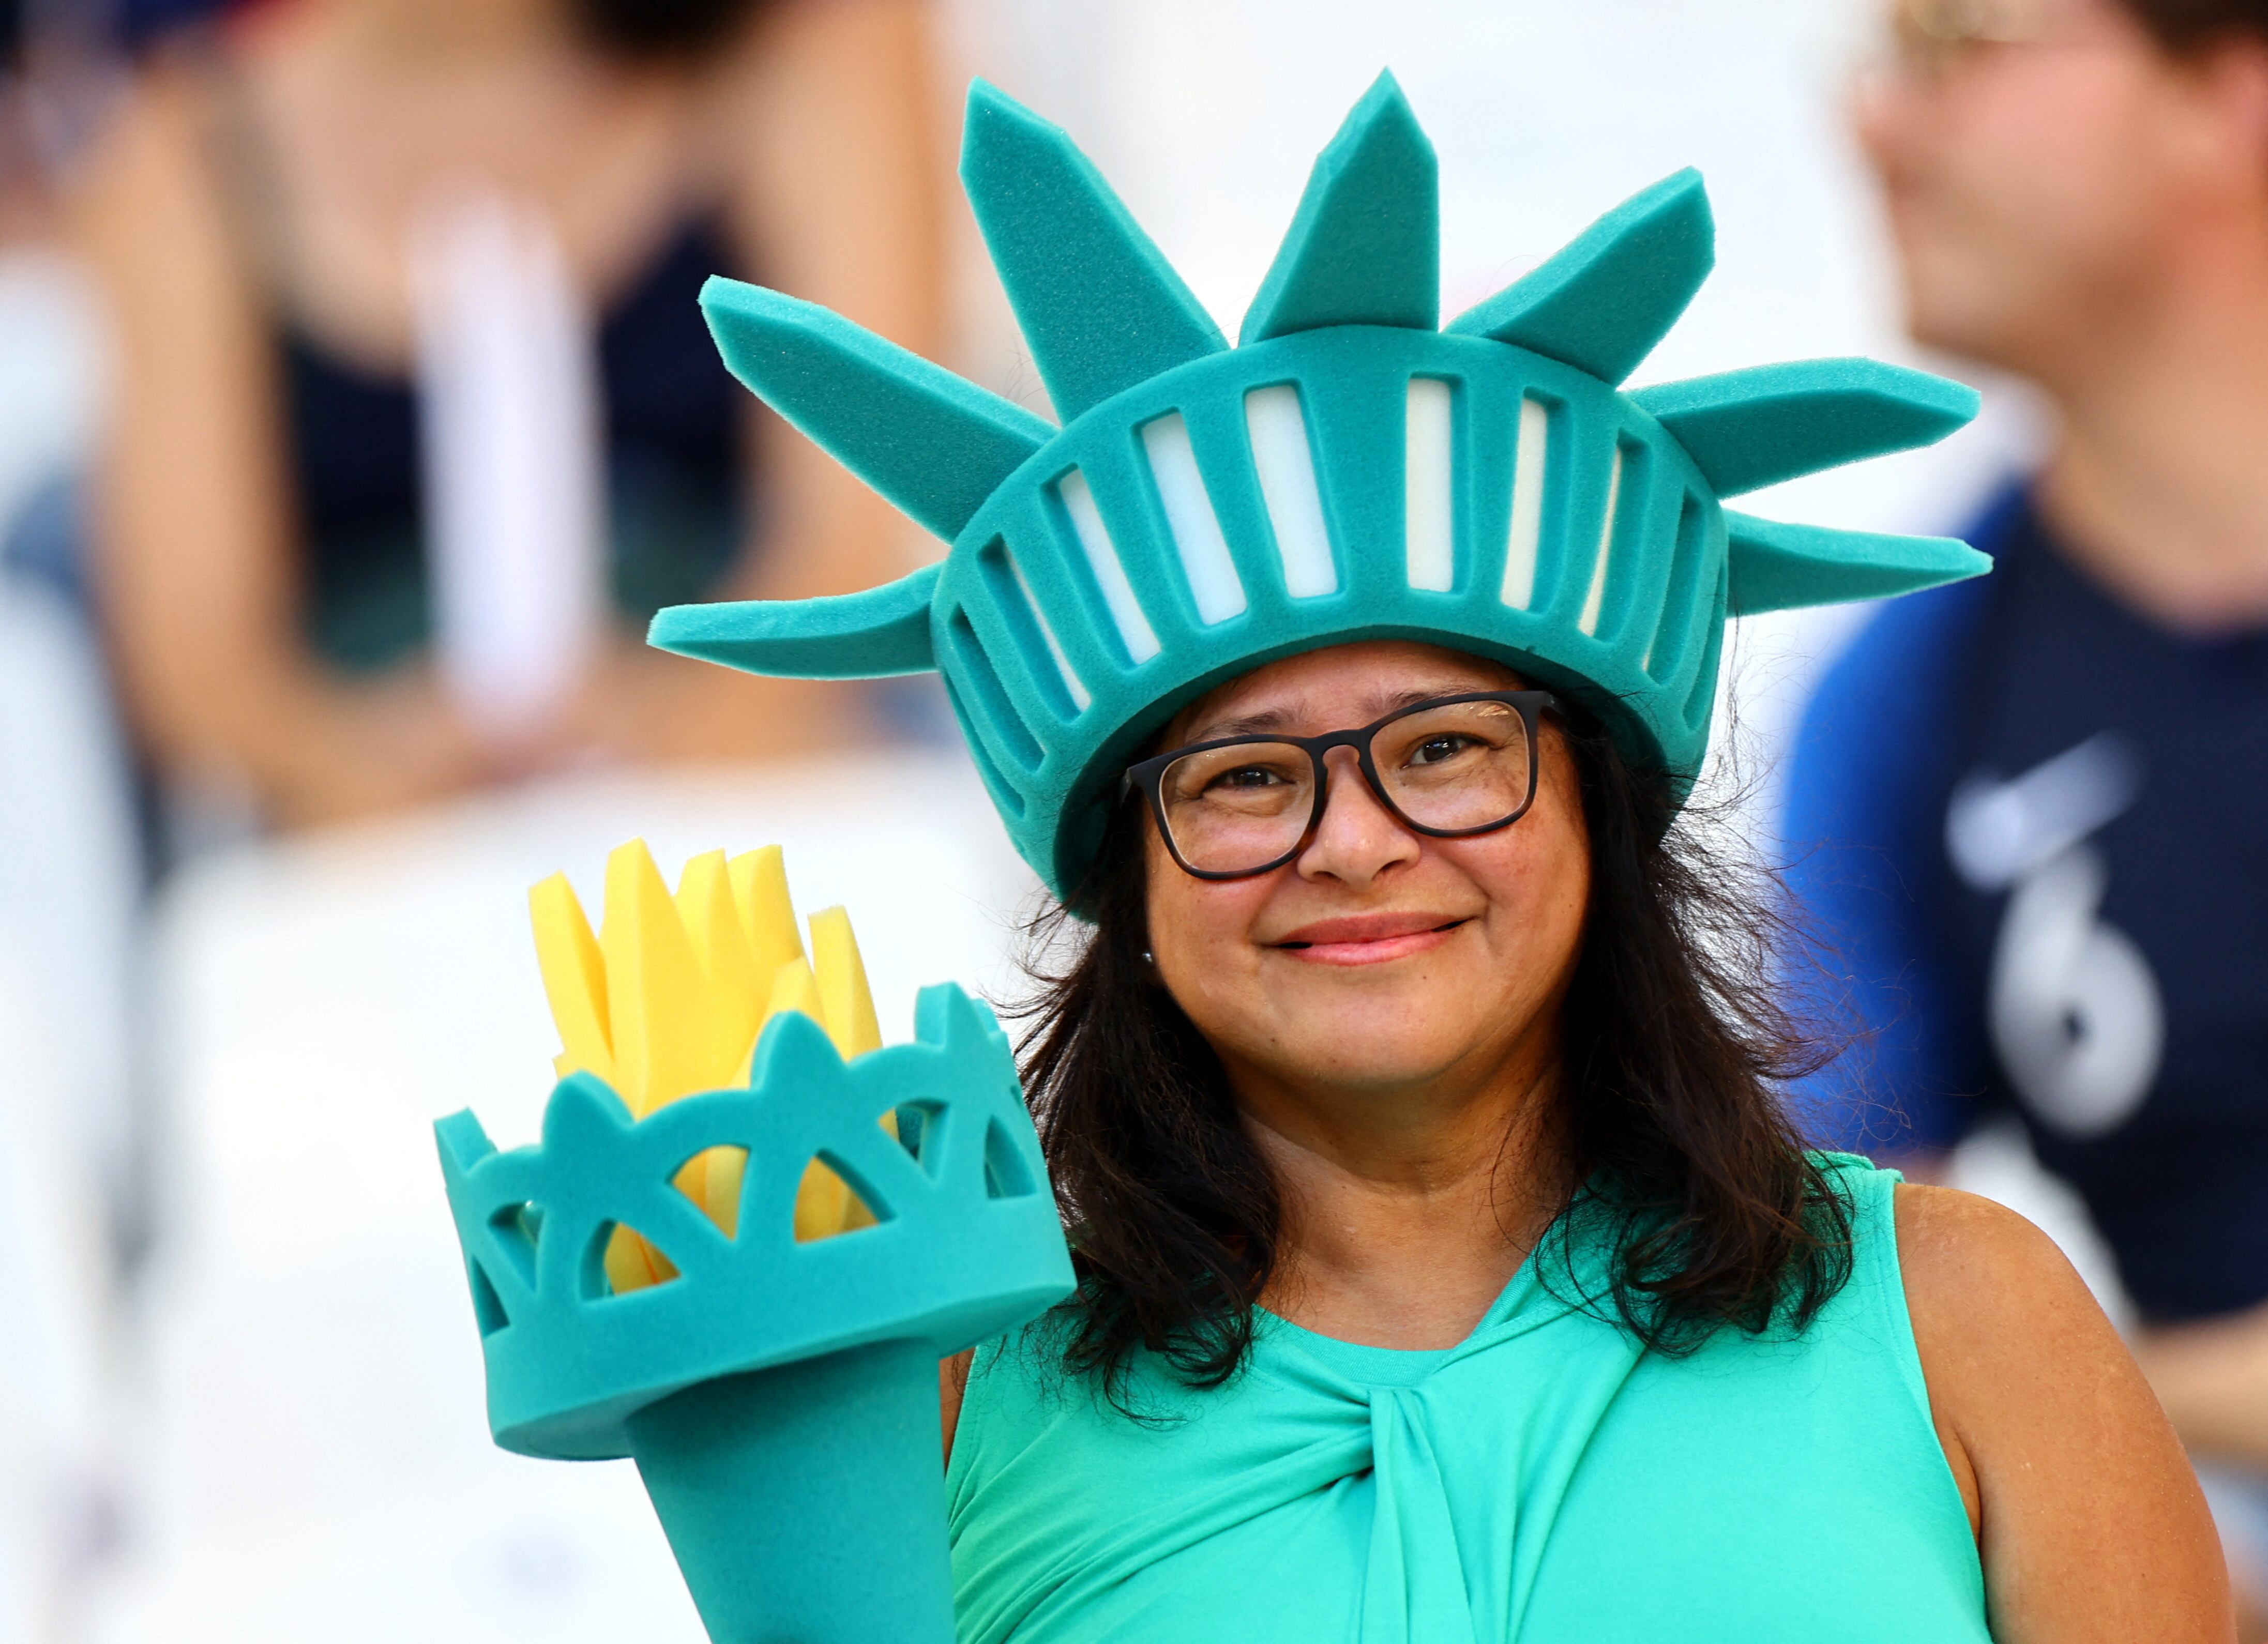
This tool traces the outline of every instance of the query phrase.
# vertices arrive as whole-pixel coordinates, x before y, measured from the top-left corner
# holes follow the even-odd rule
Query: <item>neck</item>
[[[1447,1077],[1403,1090],[1293,1090],[1231,1072],[1247,1129],[1268,1162],[1285,1205],[1284,1235],[1265,1305],[1305,1328],[1344,1339],[1395,1348],[1442,1348],[1460,1343],[1485,1314],[1552,1219],[1565,1196],[1564,1163],[1553,1116],[1557,1082],[1555,1051],[1521,1056],[1476,1082]]]
[[[2041,375],[2062,413],[2062,429],[2039,484],[2039,502],[2051,529],[2081,567],[2143,614],[2176,629],[2207,634],[2258,626],[2268,620],[2268,221],[2257,234],[2197,268],[2124,325],[2112,324]]]

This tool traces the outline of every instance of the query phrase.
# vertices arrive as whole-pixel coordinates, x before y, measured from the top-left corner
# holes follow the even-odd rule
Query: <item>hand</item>
[[[288,827],[349,821],[403,811],[523,775],[530,767],[530,750],[500,748],[479,737],[429,671],[418,670],[371,684],[327,685],[310,699],[295,704],[290,728],[277,726],[263,779],[277,820]]]
[[[622,642],[602,653],[557,727],[556,748],[610,762],[630,764],[767,759],[834,751],[869,744],[878,736],[858,687],[838,682],[762,679]]]

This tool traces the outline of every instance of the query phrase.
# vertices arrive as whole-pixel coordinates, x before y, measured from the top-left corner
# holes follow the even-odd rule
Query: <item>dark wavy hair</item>
[[[1756,877],[1705,845],[1695,816],[1679,818],[1667,780],[1631,767],[1591,716],[1574,711],[1563,727],[1578,772],[1591,862],[1591,900],[1562,1021],[1563,1070],[1555,1119],[1577,1191],[1559,1214],[1561,1230],[1579,1221],[1616,1251],[1603,1288],[1572,1298],[1666,1354],[1687,1353],[1720,1329],[1803,1328],[1849,1277],[1850,1205],[1804,1148],[1772,1088],[1821,1061],[1775,1002],[1767,963],[1780,923],[1755,890]],[[1035,936],[1075,950],[1067,964],[1031,965],[1042,991],[1023,1010],[1025,1083],[1072,1243],[1079,1287],[1055,1319],[1067,1370],[1098,1377],[1116,1399],[1137,1347],[1159,1354],[1191,1384],[1217,1386],[1237,1372],[1253,1340],[1253,1310],[1278,1259],[1284,1215],[1275,1180],[1242,1126],[1217,1057],[1145,961],[1147,811],[1133,798],[1117,811],[1079,904],[1094,923],[1081,936],[1060,909],[1039,921]],[[1545,1282],[1576,1282],[1572,1262]]]
[[[602,51],[632,61],[694,57],[724,44],[764,6],[764,0],[571,0],[571,10],[584,34]]]

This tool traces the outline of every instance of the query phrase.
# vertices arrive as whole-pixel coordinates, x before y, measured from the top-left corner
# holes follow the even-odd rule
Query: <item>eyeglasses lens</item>
[[[1173,845],[1183,862],[1201,872],[1235,873],[1260,868],[1294,849],[1306,832],[1314,806],[1314,767],[1307,750],[1287,743],[1250,742],[1197,752],[1176,760],[1162,774],[1160,793]]]
[[[1513,820],[1528,804],[1533,768],[1526,723],[1517,709],[1503,702],[1478,701],[1443,705],[1394,720],[1374,733],[1370,750],[1381,782],[1395,810],[1418,826],[1450,832],[1484,830]],[[1314,811],[1314,767],[1307,751],[1295,745],[1255,740],[1189,753],[1166,767],[1159,791],[1174,848],[1184,863],[1199,872],[1233,874],[1259,870],[1297,849]]]
[[[1896,61],[1909,71],[1933,78],[1986,47],[2024,44],[2045,39],[2048,30],[2047,8],[2038,0],[1901,0],[1893,18],[1891,42]]]
[[[1520,813],[1528,804],[1532,767],[1526,723],[1518,710],[1507,703],[1484,701],[1443,705],[1394,720],[1376,731],[1372,742],[1373,763],[1389,799],[1404,817],[1421,826],[1452,832],[1484,829],[1504,823]]]

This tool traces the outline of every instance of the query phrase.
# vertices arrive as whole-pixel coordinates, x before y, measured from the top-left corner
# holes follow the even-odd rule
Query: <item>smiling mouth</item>
[[[1469,918],[1456,918],[1436,924],[1412,924],[1399,921],[1388,921],[1381,928],[1365,928],[1366,921],[1331,921],[1287,940],[1271,944],[1276,950],[1306,962],[1346,966],[1384,963],[1425,952],[1440,945],[1451,932],[1469,922]]]

